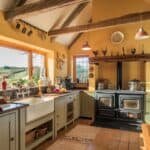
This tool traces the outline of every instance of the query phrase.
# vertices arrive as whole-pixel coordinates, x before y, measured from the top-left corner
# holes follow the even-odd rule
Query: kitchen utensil
[[[103,55],[106,56],[107,52],[107,49],[103,49],[105,50],[102,50]]]
[[[133,56],[136,52],[136,49],[134,48],[131,49],[131,53]]]
[[[132,91],[136,91],[140,89],[140,81],[136,79],[135,79],[133,80],[132,80],[128,82],[129,90]]]
[[[123,46],[122,49],[123,56],[125,56],[125,50]]]
[[[92,51],[95,57],[97,57],[98,53],[98,50],[93,50],[95,51]]]

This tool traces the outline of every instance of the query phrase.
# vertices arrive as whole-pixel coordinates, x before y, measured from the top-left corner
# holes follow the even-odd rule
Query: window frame
[[[76,59],[79,58],[85,57],[89,58],[89,55],[75,55],[77,56],[73,56],[73,80],[75,83],[77,75],[76,74],[76,69],[77,71],[76,66]],[[84,83],[79,83],[82,84],[86,84]]]
[[[33,51],[32,49],[32,51],[23,49],[21,49],[11,46],[13,47],[1,44],[0,45],[2,47],[11,48],[9,49],[13,51],[14,50],[25,52],[28,54],[27,58],[28,56],[27,62],[28,66],[27,64],[28,70],[29,81],[31,78],[32,80],[33,72],[33,63],[32,54],[35,53],[41,55],[45,56],[44,57],[44,61],[45,73],[46,78],[47,76],[47,60],[46,53],[42,52]]]

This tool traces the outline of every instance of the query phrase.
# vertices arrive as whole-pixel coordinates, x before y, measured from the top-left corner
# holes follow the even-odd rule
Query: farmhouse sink
[[[29,98],[26,98],[22,100],[16,102],[19,103],[26,104],[30,105],[26,108],[26,123],[28,123],[32,121],[37,120],[37,119],[47,115],[53,112],[54,112],[54,98],[48,97],[33,97]]]

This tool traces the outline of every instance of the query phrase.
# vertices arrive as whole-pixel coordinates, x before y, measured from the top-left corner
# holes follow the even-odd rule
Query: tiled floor
[[[104,128],[89,126],[90,122],[90,120],[79,120],[79,121],[75,127],[71,127],[72,129],[66,133],[62,132],[59,136],[57,140],[52,143],[53,142],[48,141],[40,145],[36,150],[139,150],[141,149],[142,150],[143,143],[141,138],[140,137],[140,133],[135,132],[127,131],[112,129]]]

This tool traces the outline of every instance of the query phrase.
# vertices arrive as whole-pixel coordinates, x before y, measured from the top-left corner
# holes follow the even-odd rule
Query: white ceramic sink
[[[30,97],[32,98],[27,98],[16,102],[18,103],[29,104],[29,105],[26,109],[26,121],[27,123],[35,120],[42,117],[47,115],[53,112],[54,112],[54,98],[48,97]]]

